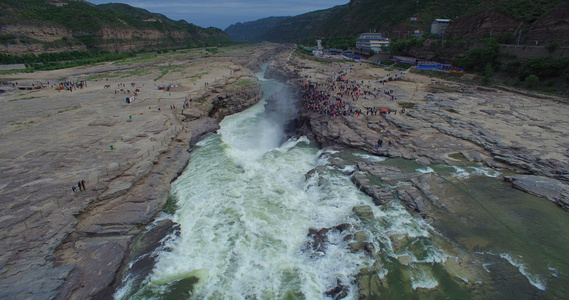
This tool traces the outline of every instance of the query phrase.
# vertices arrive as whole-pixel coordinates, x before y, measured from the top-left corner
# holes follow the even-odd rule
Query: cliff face
[[[93,5],[83,1],[62,1],[66,5],[58,6],[46,2],[27,0],[0,3],[0,49],[2,53],[12,55],[36,54],[78,50],[82,51],[98,51],[119,52],[217,45],[230,40],[229,36],[219,29],[213,28],[203,28],[190,24],[185,21],[173,21],[162,15],[149,12],[145,10],[122,4]]]
[[[72,31],[61,26],[53,25],[31,25],[7,24],[0,27],[0,36],[7,37],[15,37],[12,39],[6,39],[5,43],[0,43],[0,52],[6,54],[12,55],[33,54],[58,52],[67,51],[83,51],[86,49],[85,45],[67,43],[57,46],[50,46],[50,44],[55,44],[57,41],[72,40]]]
[[[101,51],[114,52],[122,52],[177,47],[182,47],[201,43],[188,32],[183,30],[163,31],[147,29],[138,29],[126,27],[120,27],[104,26],[93,34],[74,32],[66,28],[54,25],[5,25],[0,28],[0,36],[15,37],[4,43],[0,43],[0,52],[11,55],[37,54],[67,51],[84,51],[91,47],[95,48]],[[87,36],[97,41],[91,45],[85,44],[80,40]],[[223,39],[223,35],[208,34],[210,37]],[[198,36],[204,41],[209,36]]]
[[[486,37],[497,37],[502,43],[515,44],[520,36],[520,44],[533,45],[537,41],[539,45],[555,43],[562,45],[569,43],[569,36],[567,33],[569,30],[569,2],[565,2],[532,24],[525,21],[520,21],[504,14],[493,10],[486,11],[479,14],[457,18],[449,26],[445,33],[445,38],[456,38],[460,37],[465,40],[470,39],[475,40]]]
[[[33,39],[46,42],[53,42],[65,38],[72,38],[72,32],[68,29],[61,26],[53,25],[43,25],[41,26],[13,24],[8,24],[0,27],[0,35],[7,35],[24,36]]]
[[[565,1],[564,3],[535,23],[533,25],[528,31],[526,35],[527,40],[532,41],[538,41],[543,44],[544,43],[548,44],[554,42],[563,45],[569,44],[569,2]]]
[[[517,36],[518,30],[520,30],[523,23],[501,13],[494,11],[487,11],[477,15],[461,17],[456,19],[450,24],[445,33],[445,38],[456,38],[460,37],[464,40],[473,39],[478,39],[491,36],[496,37],[510,35],[512,37]]]
[[[445,38],[455,38],[460,37],[465,40],[470,39],[478,39],[491,36],[496,37],[503,43],[516,44],[519,36],[520,44],[529,45],[534,45],[536,41],[540,45],[547,45],[553,43],[557,43],[561,45],[566,45],[569,41],[569,7],[569,2],[564,2],[555,9],[531,24],[527,22],[518,20],[497,11],[491,10],[475,15],[462,17],[455,19],[449,26],[445,33]]]

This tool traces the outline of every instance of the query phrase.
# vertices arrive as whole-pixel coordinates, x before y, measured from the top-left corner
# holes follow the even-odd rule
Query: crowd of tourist
[[[358,82],[348,80],[343,75],[347,72],[342,72],[334,77],[324,82],[313,82],[303,81],[304,88],[303,101],[305,109],[332,116],[354,116],[357,118],[362,113],[362,109],[355,104],[362,99],[372,99],[375,101],[382,97],[381,92],[389,100],[395,101],[397,98],[394,94],[394,89],[389,89],[371,88],[370,85],[365,85],[364,81]],[[397,114],[397,110],[392,110],[385,108],[370,106],[362,106],[367,116],[375,116],[379,114]],[[385,85],[385,80],[377,82],[382,85]],[[406,113],[403,108],[400,113]]]

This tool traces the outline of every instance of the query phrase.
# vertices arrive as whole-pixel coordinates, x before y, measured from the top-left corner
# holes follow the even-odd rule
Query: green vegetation
[[[103,62],[113,61],[135,56],[135,53],[99,53],[89,52],[73,51],[71,52],[47,53],[37,55],[27,55],[17,56],[2,54],[0,54],[0,63],[5,64],[10,64],[21,63],[26,64],[27,68],[30,68],[34,70],[52,70],[73,67],[83,65],[88,65]]]
[[[411,102],[403,102],[398,104],[400,105],[399,106],[406,109],[411,109],[415,108],[416,104]]]
[[[209,73],[207,72],[201,72],[203,73],[199,73],[188,77],[186,78],[195,78],[200,79],[205,75]]]
[[[492,81],[492,77],[494,73],[492,65],[493,64],[487,63],[485,68],[483,82],[484,85],[490,85]]]
[[[455,66],[462,67],[466,70],[478,72],[484,72],[488,63],[494,69],[498,69],[499,65],[497,60],[499,51],[499,45],[496,39],[489,38],[483,40],[484,47],[476,48],[469,50],[464,58],[459,58],[454,61]]]
[[[392,66],[394,68],[395,68],[399,69],[404,70],[408,69],[414,65],[403,63],[397,63]]]
[[[393,55],[404,55],[413,47],[422,47],[424,43],[424,39],[419,39],[413,38],[411,39],[395,40],[390,43],[389,48],[389,49]]]
[[[132,41],[153,41],[145,44],[139,50],[148,51],[158,49],[162,51],[169,49],[228,45],[233,43],[227,35],[218,28],[209,28],[205,29],[183,21],[173,21],[160,14],[153,13],[124,4],[110,4],[96,5],[83,1],[64,1],[65,5],[59,6],[53,5],[50,1],[38,0],[5,0],[0,3],[0,23],[8,25],[12,24],[38,26],[49,26],[61,33],[62,38],[51,41],[42,41],[26,33],[0,35],[0,43],[5,45],[18,44],[32,44],[41,46],[43,49],[64,48],[75,46],[84,46],[88,49],[79,58],[75,52],[71,60],[85,59],[102,56],[105,50],[119,48],[115,45],[128,43]],[[124,39],[112,38],[114,30],[126,30],[132,31],[132,36]],[[160,37],[152,40],[148,39],[145,31],[157,32]],[[70,59],[48,58],[41,63],[70,60]],[[105,36],[100,32],[103,27],[107,29]],[[66,66],[49,66],[47,70]],[[121,58],[114,57],[105,60],[116,60]],[[7,60],[0,63],[12,63]],[[3,57],[4,60],[12,58]]]
[[[161,73],[158,77],[153,80],[156,81],[160,79],[170,72],[178,72],[182,70],[179,66],[162,66],[164,67],[159,67],[159,69],[161,72]]]
[[[207,50],[205,51],[215,55],[216,54],[220,52],[218,48],[216,47],[212,48],[208,48],[204,49]]]
[[[312,56],[312,50],[310,48],[301,46],[299,45],[297,45],[297,49],[296,50],[301,53],[303,54]]]
[[[254,81],[250,79],[243,79],[235,83],[235,86],[239,87],[253,85],[254,83]]]
[[[8,102],[13,102],[23,100],[28,100],[40,98],[41,97],[35,97],[31,96],[33,97],[26,97],[22,98],[14,99],[9,100]]]
[[[537,87],[539,83],[539,78],[535,75],[529,75],[525,80],[525,87],[529,89],[533,89]]]
[[[537,57],[529,59],[527,61],[521,68],[519,75],[520,80],[526,78],[530,75],[535,75],[541,79],[562,78],[566,79],[569,83],[569,56],[564,56],[559,58],[555,58],[550,56],[545,56],[543,57]]]
[[[509,0],[507,1],[495,1],[493,6],[500,12],[510,16],[516,19],[521,21],[534,22],[538,19],[546,14],[559,5],[563,0]],[[493,1],[488,1],[491,3]]]
[[[151,69],[147,68],[143,68],[145,69],[140,69],[125,71],[121,72],[116,74],[116,77],[120,76],[122,78],[127,78],[133,76],[139,76],[146,75],[151,73]]]
[[[172,215],[177,211],[179,207],[178,207],[176,198],[171,194],[169,193],[167,197],[167,200],[162,210],[164,213]]]
[[[76,106],[75,106],[61,110],[56,113],[63,113],[69,111],[75,110],[80,108],[82,106],[78,105]]]
[[[25,122],[12,121],[8,121],[7,123],[12,126],[18,126],[16,127],[23,126],[29,126],[34,124],[35,123],[32,119],[31,121]]]
[[[351,47],[355,47],[356,43],[356,37],[355,35],[351,37],[330,37],[322,38],[322,46],[325,48],[332,48],[346,50]],[[313,46],[317,45],[317,38],[313,37],[309,39],[306,39],[300,43],[304,45],[308,45]]]
[[[120,65],[132,65],[142,63],[152,63],[157,62],[161,60],[161,56],[160,56],[156,54],[150,54],[146,53],[148,54],[141,54],[116,61],[115,64]]]

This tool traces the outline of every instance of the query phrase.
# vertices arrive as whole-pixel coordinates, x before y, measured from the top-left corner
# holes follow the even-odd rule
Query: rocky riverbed
[[[366,64],[332,63],[322,64],[307,59],[301,60],[293,59],[285,69],[287,74],[294,74],[299,86],[308,83],[319,84],[315,89],[333,94],[333,102],[342,101],[354,111],[361,110],[360,114],[334,116],[308,109],[301,110],[301,120],[317,142],[327,148],[352,148],[387,157],[399,157],[415,161],[423,165],[434,163],[456,163],[462,158],[491,167],[509,169],[535,177],[508,177],[514,186],[549,199],[568,211],[569,169],[569,143],[567,139],[569,131],[564,125],[569,116],[569,107],[565,99],[534,97],[498,88],[488,88],[428,78],[411,72],[387,71]],[[340,84],[357,86],[360,92],[370,92],[356,99],[353,95],[335,95]],[[345,73],[346,82],[336,82],[336,90],[329,87],[340,72]],[[390,113],[367,113],[367,108],[388,109]],[[531,186],[521,183],[521,179],[534,182]],[[364,166],[361,171],[369,173]]]
[[[154,57],[140,57],[130,64],[108,64],[92,67],[28,74],[3,75],[2,80],[47,87],[35,90],[6,89],[0,99],[3,104],[0,143],[0,195],[6,205],[0,216],[1,237],[7,249],[0,255],[0,296],[15,299],[36,298],[82,299],[110,296],[133,240],[165,205],[172,182],[186,165],[189,158],[188,150],[205,134],[217,130],[218,121],[255,103],[260,97],[253,71],[262,63],[276,56],[267,73],[269,77],[286,79],[302,93],[306,83],[319,85],[323,91],[341,72],[349,83],[368,93],[356,99],[345,94],[340,97],[351,109],[361,111],[360,115],[333,116],[301,108],[298,124],[299,133],[307,135],[327,149],[362,150],[375,155],[412,160],[420,166],[441,163],[453,165],[465,162],[479,162],[489,167],[513,170],[505,179],[524,191],[547,198],[567,210],[569,191],[567,126],[569,108],[563,99],[538,98],[497,88],[486,88],[434,79],[410,72],[388,71],[371,65],[348,62],[320,62],[291,54],[293,47],[265,43],[255,48],[238,46],[212,56],[200,49]],[[427,220],[438,220],[438,209],[457,210],[459,204],[436,196],[442,183],[440,175],[409,172],[400,167],[339,156],[334,163],[340,169],[353,164],[352,181],[379,205],[398,197],[410,211]],[[89,84],[82,89],[59,92],[50,87],[55,82],[85,80]],[[362,280],[361,289],[365,295],[376,295],[378,281]],[[136,102],[125,104],[127,84],[129,90],[139,89]],[[359,236],[353,250],[373,252]],[[87,189],[74,194],[70,188],[83,179]],[[389,109],[390,114],[368,114],[366,108]],[[153,241],[171,232],[164,228],[148,240]],[[316,248],[319,243],[319,228],[310,233]],[[328,292],[330,296],[343,295],[343,286]],[[394,188],[387,184],[396,181],[407,181],[406,185]],[[361,207],[355,212],[365,218],[367,208]],[[375,276],[370,272],[361,274],[363,279]]]
[[[486,277],[488,270],[477,262],[494,241],[483,236],[486,229],[477,222],[489,217],[479,211],[492,206],[479,200],[485,197],[492,199],[499,188],[493,187],[490,193],[474,197],[461,179],[455,179],[454,172],[464,172],[455,176],[470,176],[465,169],[490,178],[497,177],[509,182],[511,186],[554,203],[564,210],[569,210],[568,131],[564,124],[569,117],[569,107],[566,100],[519,92],[499,87],[490,88],[452,82],[425,77],[409,71],[387,71],[370,65],[353,63],[325,63],[307,59],[292,58],[281,72],[292,77],[299,89],[312,96],[302,101],[299,122],[300,132],[334,154],[327,155],[331,166],[349,175],[354,185],[371,197],[377,206],[389,205],[394,201],[400,201],[410,212],[442,232],[453,245],[451,251],[457,260],[448,260],[441,265],[450,273],[457,274],[467,283],[476,281],[495,282],[501,279]],[[527,282],[526,278],[511,278],[495,284],[511,287],[511,294],[523,297],[554,298],[562,292],[563,281],[551,280],[551,291],[544,293],[546,287],[537,283],[515,286],[512,282]],[[378,297],[389,295],[389,280],[379,277],[373,266],[358,273],[359,294],[363,297]],[[319,228],[309,233],[308,238],[312,245],[323,248],[325,232],[336,228]],[[354,236],[354,251],[364,251],[372,256],[380,255],[382,250],[365,248],[367,238]],[[373,218],[370,207],[354,207],[354,213],[361,218]],[[338,281],[338,286],[326,293],[334,298],[346,294],[346,286]],[[519,208],[514,206],[493,213],[497,223],[511,210],[515,215]],[[481,231],[480,235],[463,235],[451,227]],[[513,240],[522,235],[525,229],[518,229],[506,232]],[[324,170],[315,169],[307,174],[307,178]],[[557,236],[555,226],[551,223],[552,236]],[[397,259],[402,264],[407,264],[404,256]],[[382,109],[388,110],[386,114],[376,113]],[[510,276],[521,277],[514,270]],[[506,245],[516,242],[501,240]],[[512,266],[502,265],[503,271]],[[339,75],[346,78],[337,82]],[[390,158],[387,163],[381,157]]]
[[[2,79],[18,85],[7,87],[0,100],[4,107],[0,125],[1,161],[0,195],[5,205],[0,217],[1,237],[5,248],[0,257],[0,297],[13,299],[84,299],[102,297],[112,292],[112,284],[134,237],[163,209],[171,183],[186,165],[189,158],[188,150],[205,134],[217,130],[219,121],[226,115],[245,109],[260,100],[260,91],[254,73],[263,62],[282,53],[286,57],[293,50],[284,45],[264,44],[259,46],[227,48],[213,56],[202,49],[189,50],[157,56],[142,56],[127,62],[27,74],[2,75]],[[70,91],[53,89],[60,83],[86,81],[88,85]],[[85,190],[72,191],[72,186],[85,179]],[[136,92],[136,100],[128,105],[124,99]],[[27,85],[41,88],[26,90],[18,88]]]

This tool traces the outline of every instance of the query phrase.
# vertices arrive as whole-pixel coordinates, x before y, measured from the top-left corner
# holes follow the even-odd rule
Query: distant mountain
[[[85,1],[61,0],[2,0],[0,6],[0,51],[5,54],[20,55],[79,50],[80,51],[97,51],[120,52],[215,45],[231,42],[228,35],[218,28],[209,28],[205,29],[183,21],[173,21],[163,15],[154,13],[124,4],[112,4],[95,5]]]
[[[264,36],[267,32],[277,26],[281,22],[292,17],[270,17],[254,21],[242,23],[237,23],[230,26],[224,30],[234,41],[245,42],[256,42],[263,41],[265,37]]]
[[[488,35],[508,36],[510,39],[521,32],[522,39],[527,41],[537,38],[544,43],[557,42],[563,44],[569,42],[567,14],[563,15],[569,6],[569,1],[558,0],[383,0],[351,0],[348,4],[283,19],[275,24],[275,20],[264,19],[247,23],[255,26],[230,26],[232,37],[251,37],[251,41],[296,42],[315,37],[353,37],[363,32],[372,31],[384,33],[386,37],[403,38],[418,30],[424,33],[430,33],[430,26],[434,19],[439,18],[451,19],[454,21],[446,31],[455,37],[469,37],[478,38]]]

